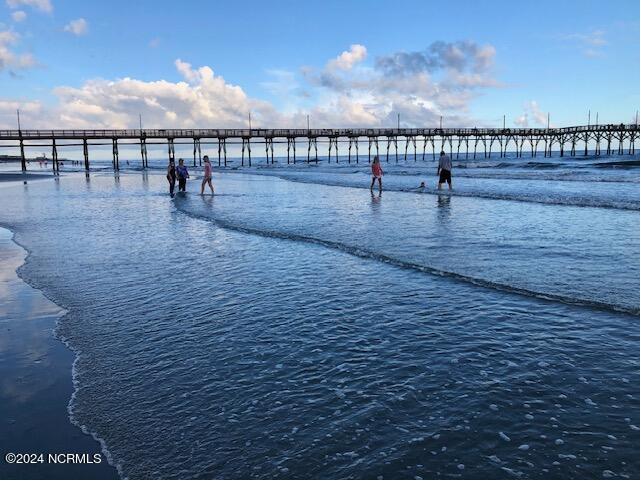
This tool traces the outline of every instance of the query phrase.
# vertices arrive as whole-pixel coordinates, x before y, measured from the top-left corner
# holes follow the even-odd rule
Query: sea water
[[[78,355],[74,373],[76,389],[70,408],[72,421],[100,439],[123,477],[132,478],[545,478],[637,478],[640,471],[640,368],[639,340],[640,217],[637,167],[623,158],[553,161],[560,166],[511,165],[469,166],[454,163],[454,193],[435,194],[433,164],[384,164],[386,192],[370,194],[367,165],[272,167],[214,174],[215,197],[197,195],[194,180],[186,196],[168,197],[163,175],[142,173],[74,175],[4,188],[0,220],[31,253],[20,275],[68,311],[59,323],[58,334]],[[426,192],[413,189],[426,180]],[[601,167],[602,162],[625,164]]]

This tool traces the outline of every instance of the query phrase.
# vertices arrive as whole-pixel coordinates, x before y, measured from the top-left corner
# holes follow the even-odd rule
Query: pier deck
[[[469,159],[471,143],[473,159],[479,154],[490,158],[495,147],[500,157],[504,157],[509,149],[521,158],[526,147],[534,158],[541,147],[545,156],[550,156],[554,147],[564,156],[588,155],[590,141],[595,155],[610,154],[635,154],[635,142],[640,134],[639,124],[608,124],[575,126],[556,128],[353,128],[331,129],[186,129],[36,130],[0,130],[0,142],[17,142],[23,170],[26,170],[25,146],[50,146],[54,172],[58,171],[58,146],[66,145],[59,142],[78,141],[83,148],[85,169],[89,171],[89,147],[93,144],[103,145],[106,140],[113,148],[113,168],[119,169],[118,141],[127,141],[139,144],[143,169],[148,167],[147,144],[166,144],[168,159],[175,159],[175,144],[193,144],[193,164],[202,163],[201,144],[213,142],[218,148],[218,166],[227,165],[227,144],[241,144],[242,155],[241,164],[245,166],[245,153],[248,166],[252,165],[251,150],[257,144],[264,145],[266,162],[274,163],[274,143],[287,143],[287,163],[297,162],[296,147],[301,141],[306,142],[306,162],[318,161],[318,139],[324,139],[328,146],[328,162],[333,158],[339,162],[339,143],[348,144],[348,162],[351,162],[353,149],[355,149],[355,161],[360,162],[359,146],[361,142],[367,144],[367,161],[371,161],[372,149],[379,157],[382,143],[384,160],[389,161],[390,153],[398,162],[401,156],[406,160],[412,151],[415,161],[420,157],[424,160],[429,145],[430,154],[435,158],[437,149],[442,149],[459,158],[461,154]],[[397,142],[404,143],[404,151],[399,151]]]

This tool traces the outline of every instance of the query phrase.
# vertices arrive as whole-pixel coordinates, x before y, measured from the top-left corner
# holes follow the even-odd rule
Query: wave
[[[640,160],[632,160],[626,161],[621,161],[603,162],[593,163],[594,167],[599,168],[626,168],[630,169],[631,168],[640,166]]]
[[[502,161],[497,163],[489,161],[487,162],[474,162],[458,163],[454,159],[453,166],[457,168],[468,169],[470,168],[485,169],[491,168],[496,169],[517,168],[524,169],[554,169],[569,166],[564,163],[536,162],[537,161],[522,162],[508,162]]]
[[[545,197],[532,194],[532,196],[524,196],[516,194],[484,192],[464,192],[456,191],[455,195],[465,197],[482,198],[487,199],[502,200],[550,205],[570,206],[584,208],[599,208],[623,210],[636,211],[640,211],[640,202],[624,202],[611,199],[612,200],[583,197],[565,198],[555,197]],[[438,194],[435,190],[429,194]]]
[[[497,200],[501,200],[552,205],[571,206],[585,208],[601,208],[634,211],[640,211],[640,201],[624,201],[613,199],[585,197],[573,197],[543,196],[539,193],[533,193],[529,195],[484,191],[466,191],[457,189],[451,192],[446,190],[440,191],[433,188],[418,189],[394,186],[387,183],[385,189],[389,191],[418,194],[441,195],[446,195]],[[355,183],[335,181],[326,178],[322,179],[289,175],[277,171],[263,172],[255,171],[251,173],[267,176],[275,176],[283,180],[309,184],[316,184],[339,187],[350,188],[368,189],[367,181]]]
[[[514,294],[522,295],[543,300],[559,302],[566,304],[593,308],[635,315],[640,315],[640,308],[631,308],[604,302],[537,291],[444,270],[431,266],[403,260],[378,252],[340,242],[318,238],[312,236],[259,228],[237,224],[215,217],[191,211],[181,202],[185,201],[179,197],[174,197],[174,204],[179,211],[193,218],[210,222],[221,228],[252,235],[317,245],[336,250],[361,258],[380,262],[402,268],[451,279],[482,287]]]
[[[501,180],[521,180],[534,181],[555,182],[559,181],[566,182],[599,183],[632,183],[630,184],[640,183],[640,176],[633,177],[625,176],[597,176],[591,172],[583,172],[569,171],[555,172],[551,174],[529,173],[525,172],[521,173],[511,171],[490,174],[481,172],[464,172],[456,172],[456,177],[465,178],[469,178]]]

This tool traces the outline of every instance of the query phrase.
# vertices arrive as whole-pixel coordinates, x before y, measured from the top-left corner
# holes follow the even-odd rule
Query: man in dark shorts
[[[446,180],[450,191],[452,188],[452,184],[451,175],[452,165],[450,157],[443,151],[440,152],[440,156],[438,170],[439,180],[438,185],[438,189],[441,189],[442,185]]]

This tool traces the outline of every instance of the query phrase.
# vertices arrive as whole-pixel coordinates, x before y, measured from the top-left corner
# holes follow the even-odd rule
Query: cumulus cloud
[[[489,89],[504,86],[492,75],[496,52],[492,45],[480,45],[470,41],[448,42],[434,42],[424,50],[413,52],[398,52],[376,58],[371,68],[364,65],[352,70],[353,63],[343,62],[342,66],[351,68],[338,68],[336,62],[341,59],[352,59],[357,50],[353,48],[327,63],[324,69],[318,72],[306,67],[302,73],[306,80],[314,86],[326,89],[329,101],[336,105],[343,104],[342,96],[362,105],[367,112],[374,112],[375,124],[379,125],[386,124],[400,113],[405,125],[433,125],[443,114],[452,122],[459,124],[472,122],[467,116],[470,104],[476,96]]]
[[[348,51],[344,51],[337,57],[328,62],[327,67],[330,70],[342,70],[347,71],[352,69],[356,64],[365,60],[367,53],[367,49],[363,45],[357,44],[353,44]]]
[[[252,110],[258,122],[264,118],[275,122],[277,115],[275,109],[266,102],[249,98],[240,87],[229,84],[220,76],[215,75],[212,69],[206,66],[195,69],[188,63],[178,59],[174,65],[184,80],[175,83],[163,80],[149,82],[128,78],[112,81],[100,79],[92,80],[79,87],[60,87],[53,90],[59,101],[57,116],[60,124],[81,128],[89,127],[106,128],[125,128],[136,125],[139,112],[145,119],[145,125],[151,128],[191,128],[195,127],[210,128],[245,127],[247,111]]]
[[[1,127],[13,129],[17,128],[16,110],[20,110],[22,125],[23,128],[33,128],[33,121],[40,121],[43,111],[42,104],[37,101],[23,101],[3,99],[0,98],[0,125]]]
[[[310,67],[303,67],[301,71],[307,81],[316,86],[326,87],[332,89],[345,91],[352,87],[356,78],[361,76],[367,71],[362,69],[355,71],[358,66],[367,58],[367,49],[363,45],[353,44],[349,50],[344,51],[336,57],[328,61],[322,70],[318,71]]]
[[[18,11],[14,11],[11,15],[12,19],[16,22],[20,22],[24,21],[27,17],[27,15],[24,11],[20,10],[16,10]]]
[[[25,69],[35,66],[36,64],[35,58],[29,53],[17,53],[14,49],[18,43],[20,38],[19,34],[9,30],[4,31],[0,31],[0,72],[6,69],[11,71]]]
[[[64,28],[64,31],[71,33],[74,35],[79,36],[85,35],[88,31],[88,25],[87,21],[83,18],[79,18],[69,22]]]
[[[376,61],[376,66],[386,74],[397,76],[411,75],[424,72],[432,72],[440,70],[450,70],[456,72],[464,72],[468,71],[479,72],[486,72],[493,64],[496,52],[494,47],[490,45],[481,46],[471,41],[462,41],[450,43],[439,41],[433,43],[423,51],[409,52],[397,52],[391,55],[379,57]]]
[[[0,111],[3,115],[8,113],[9,114],[15,116],[16,110],[20,109],[21,112],[32,113],[36,113],[42,111],[42,106],[40,102],[36,101],[26,101],[22,102],[17,100],[4,100],[0,99]]]
[[[420,53],[422,60],[405,62],[405,55],[393,54],[366,64],[367,52],[364,46],[356,45],[328,60],[320,70],[305,68],[298,71],[272,69],[260,85],[270,96],[270,101],[250,97],[240,86],[229,83],[209,66],[195,67],[183,59],[175,59],[174,66],[179,77],[177,81],[162,80],[144,81],[132,78],[108,79],[92,79],[79,86],[61,86],[52,91],[58,99],[57,106],[40,111],[30,124],[62,128],[130,128],[137,125],[139,113],[143,115],[147,128],[231,128],[247,126],[247,114],[251,110],[253,125],[280,128],[305,128],[307,115],[311,116],[312,127],[378,127],[395,125],[399,112],[403,126],[436,126],[442,114],[446,124],[452,126],[479,125],[483,124],[470,117],[470,105],[477,96],[502,85],[493,76],[491,67],[495,57],[495,50],[491,45],[480,46],[467,41],[448,44],[438,42]]]
[[[50,13],[54,10],[50,0],[6,0],[6,4],[11,8],[14,9],[18,8],[22,6],[26,6],[34,8],[43,12]]]

